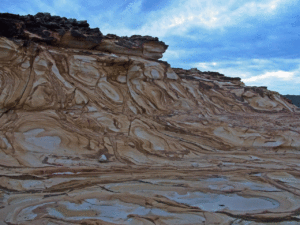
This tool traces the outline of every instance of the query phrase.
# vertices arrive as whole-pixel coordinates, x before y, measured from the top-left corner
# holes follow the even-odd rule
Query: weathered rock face
[[[150,59],[160,59],[168,46],[164,43],[153,37],[147,36],[134,35],[130,37],[119,37],[115,35],[109,34],[105,36],[100,32],[99,28],[91,29],[86,21],[78,21],[75,19],[68,19],[64,17],[52,16],[48,13],[39,13],[34,16],[30,15],[26,16],[22,16],[5,13],[0,13],[0,36],[4,36],[10,38],[15,38],[25,40],[27,41],[22,44],[26,47],[30,41],[42,44],[46,44],[66,48],[89,49],[96,49],[100,51],[106,51],[112,53],[117,53],[129,55],[134,55]]]
[[[166,45],[154,38],[137,36],[122,38],[112,35],[103,36],[98,29],[92,31],[86,22],[71,22],[66,19],[42,14],[24,17],[0,14],[0,25],[6,29],[1,29],[0,48],[0,220],[8,224],[89,224],[259,224],[276,221],[280,224],[295,224],[299,221],[300,187],[299,157],[300,143],[300,110],[282,96],[263,87],[247,87],[237,78],[230,78],[214,72],[201,72],[196,69],[186,70],[170,67],[168,63],[157,60],[166,49]],[[49,37],[42,36],[48,32]]]

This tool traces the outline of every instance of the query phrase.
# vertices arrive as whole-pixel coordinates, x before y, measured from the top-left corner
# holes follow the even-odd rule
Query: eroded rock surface
[[[64,17],[53,16],[49,13],[39,13],[34,16],[30,15],[22,16],[6,13],[0,13],[0,36],[4,36],[10,38],[16,38],[25,40],[27,41],[22,44],[27,46],[29,41],[33,41],[38,43],[52,45],[64,48],[91,49],[95,49],[112,53],[117,53],[129,55],[134,55],[150,59],[159,59],[168,47],[165,43],[160,41],[156,38],[149,36],[134,35],[130,37],[121,37],[111,34],[104,36],[98,28],[91,29],[86,20],[82,21],[78,21],[75,19],[68,19]]]
[[[284,97],[263,87],[247,87],[237,78],[231,78],[215,72],[201,72],[196,69],[185,70],[171,67],[168,63],[157,60],[166,49],[166,45],[154,38],[137,36],[122,38],[112,35],[103,36],[98,29],[91,30],[86,22],[78,22],[56,17],[45,14],[21,17],[16,15],[0,14],[0,25],[9,24],[11,29],[1,30],[0,45],[0,220],[3,224],[264,224],[269,221],[278,224],[298,224],[300,220],[300,173],[299,169],[300,131],[300,110]],[[31,28],[37,24],[42,30]]]

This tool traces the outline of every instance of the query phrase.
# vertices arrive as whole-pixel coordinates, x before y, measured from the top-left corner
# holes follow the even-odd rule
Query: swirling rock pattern
[[[298,157],[300,148],[300,110],[283,96],[264,87],[247,87],[237,78],[231,78],[215,72],[201,72],[196,69],[185,70],[171,67],[168,63],[158,60],[168,46],[154,38],[137,36],[122,38],[112,35],[103,36],[99,30],[90,31],[87,23],[57,17],[53,18],[48,14],[23,17],[16,15],[0,14],[0,25],[8,28],[1,31],[0,48],[0,224],[264,224],[268,222],[279,224],[300,224],[300,174]],[[44,36],[48,28],[51,38]]]

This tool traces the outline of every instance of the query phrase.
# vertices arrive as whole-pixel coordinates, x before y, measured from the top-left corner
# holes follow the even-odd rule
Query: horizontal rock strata
[[[299,224],[300,186],[299,154],[300,146],[300,110],[281,95],[264,87],[249,87],[244,85],[239,78],[231,78],[215,72],[202,72],[196,69],[171,68],[168,63],[158,60],[168,46],[154,38],[145,36],[119,37],[112,35],[103,36],[99,29],[90,29],[86,21],[79,21],[42,14],[23,16],[8,14],[0,14],[0,38],[0,223],[9,224],[264,224],[268,222],[279,224]]]

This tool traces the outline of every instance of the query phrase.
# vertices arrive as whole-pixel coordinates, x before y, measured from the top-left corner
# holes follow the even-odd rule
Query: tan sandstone
[[[300,145],[300,110],[279,94],[262,87],[247,87],[237,78],[226,77],[219,73],[171,68],[168,63],[158,60],[166,49],[166,45],[154,40],[126,47],[115,44],[123,39],[113,35],[104,36],[99,43],[76,37],[67,32],[63,36],[53,33],[55,44],[40,42],[41,36],[25,30],[23,38],[0,37],[0,224],[184,224],[264,224],[268,222],[275,224],[298,224],[300,220],[300,165],[299,161]]]

